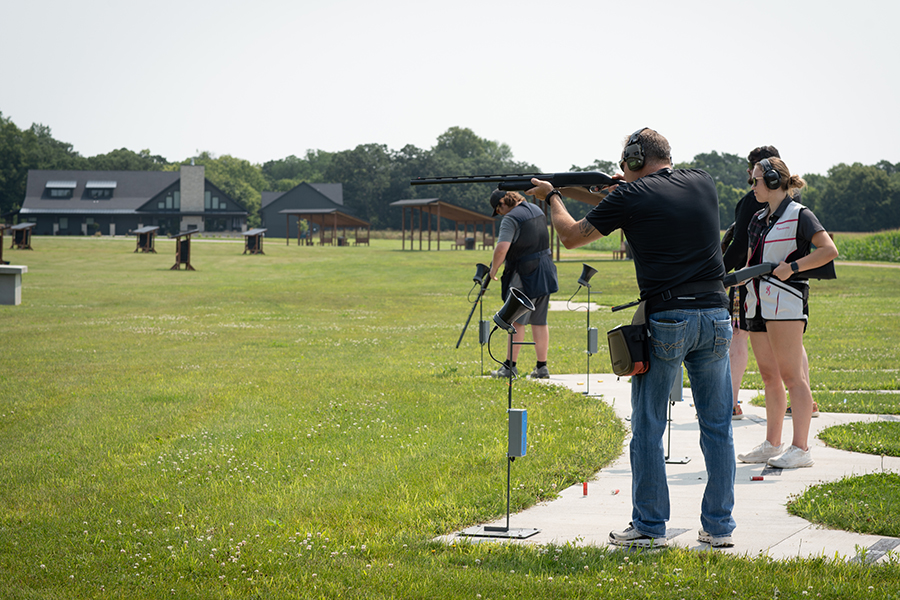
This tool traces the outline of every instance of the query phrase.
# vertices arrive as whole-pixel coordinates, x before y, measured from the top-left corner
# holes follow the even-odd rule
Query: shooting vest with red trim
[[[791,320],[806,319],[803,309],[806,284],[794,282],[782,282],[772,275],[769,281],[762,279],[754,279],[748,282],[745,303],[746,318],[753,318],[757,316],[757,305],[760,309],[760,315],[767,320]],[[757,248],[752,249],[752,256],[759,254],[758,245],[762,243],[762,253],[761,262],[779,263],[787,260],[798,250],[797,239],[800,212],[806,207],[792,200],[787,206],[783,214],[762,235],[757,243]],[[755,218],[765,218],[764,214]]]

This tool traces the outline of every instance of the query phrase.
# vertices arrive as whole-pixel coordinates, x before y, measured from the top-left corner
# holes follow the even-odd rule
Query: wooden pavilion
[[[437,237],[437,250],[440,250],[441,218],[447,218],[455,223],[455,247],[462,245],[467,249],[474,249],[478,227],[481,224],[482,248],[494,246],[495,232],[495,218],[475,211],[444,202],[437,198],[429,199],[406,199],[393,202],[389,206],[401,207],[402,213],[401,217],[402,231],[402,245],[401,249],[405,249],[406,231],[406,209],[410,210],[409,224],[410,238],[410,250],[414,250],[414,221],[418,212],[419,251],[423,248],[423,231],[427,230],[427,240],[428,250],[431,251],[432,215],[436,217]],[[489,237],[486,230],[489,223],[491,232]],[[460,235],[460,226],[462,226],[462,235]]]
[[[291,216],[295,216],[298,220],[298,245],[303,245],[299,225],[299,219],[305,219],[308,223],[319,225],[319,245],[349,245],[349,241],[346,236],[346,229],[351,228],[355,230],[355,236],[354,245],[369,244],[370,223],[342,212],[334,208],[322,208],[320,209],[284,209],[278,212],[286,216],[287,231],[291,230],[289,224]],[[305,245],[314,245],[310,228],[305,239]],[[344,235],[339,237],[337,233],[340,228],[344,231]],[[289,245],[290,238],[286,236],[286,244]],[[365,232],[360,231],[365,228]]]

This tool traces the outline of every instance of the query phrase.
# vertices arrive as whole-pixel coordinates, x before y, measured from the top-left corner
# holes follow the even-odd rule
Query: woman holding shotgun
[[[748,230],[749,240],[748,267],[764,262],[777,264],[770,276],[748,281],[745,307],[750,340],[765,388],[767,427],[767,440],[746,454],[737,455],[741,461],[749,463],[767,462],[771,467],[784,468],[810,467],[814,464],[808,444],[808,440],[813,404],[809,381],[803,366],[803,337],[807,324],[806,303],[810,289],[804,272],[826,265],[839,255],[835,244],[813,213],[792,198],[806,183],[801,177],[791,174],[781,158],[769,157],[756,164],[751,175],[756,201],[765,206],[752,217]],[[790,447],[782,444],[782,432],[787,403],[785,385],[792,399],[793,437]]]

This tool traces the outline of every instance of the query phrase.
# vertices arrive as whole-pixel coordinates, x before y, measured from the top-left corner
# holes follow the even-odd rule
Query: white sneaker
[[[812,459],[810,450],[805,451],[793,445],[791,445],[782,455],[768,460],[768,465],[777,468],[791,468],[810,467],[814,465],[814,460]]]
[[[624,531],[611,531],[609,535],[609,543],[612,545],[630,547],[653,548],[662,548],[667,546],[667,537],[658,538],[642,534],[635,529],[630,522],[629,525]]]
[[[702,543],[707,543],[714,548],[729,548],[734,546],[733,538],[729,533],[729,535],[714,537],[701,528],[698,534],[698,541]]]
[[[774,447],[767,439],[765,441],[746,454],[737,455],[739,460],[746,463],[765,463],[770,459],[781,455],[784,451],[784,443]]]

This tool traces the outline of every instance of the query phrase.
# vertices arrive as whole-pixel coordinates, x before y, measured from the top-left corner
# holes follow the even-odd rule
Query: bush
[[[858,260],[892,262],[900,262],[900,230],[896,230],[859,237],[839,236],[836,242],[842,260]]]

